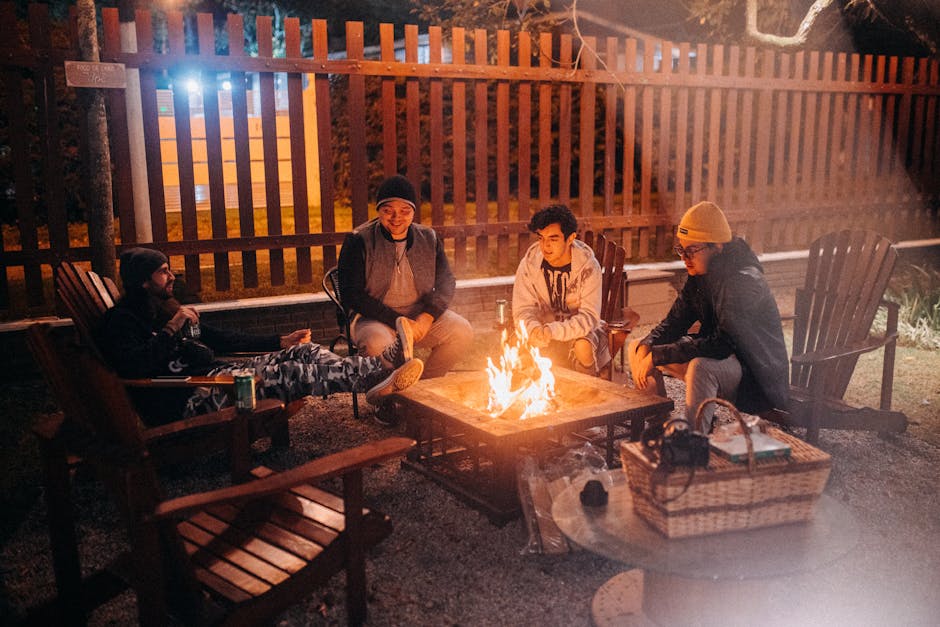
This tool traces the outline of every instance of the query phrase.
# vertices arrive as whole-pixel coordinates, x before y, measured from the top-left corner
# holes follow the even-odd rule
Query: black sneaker
[[[380,375],[386,374],[385,378],[370,388],[366,394],[366,401],[373,405],[379,406],[385,397],[404,390],[419,380],[423,372],[424,365],[423,361],[417,358],[412,358],[390,373],[386,371],[379,371],[375,374]]]
[[[375,407],[374,415],[374,419],[376,423],[382,426],[392,428],[397,426],[399,422],[399,417],[394,402],[389,400]]]
[[[397,368],[413,358],[413,353],[414,335],[410,320],[403,316],[396,318],[396,342],[387,347],[379,357],[388,368]]]

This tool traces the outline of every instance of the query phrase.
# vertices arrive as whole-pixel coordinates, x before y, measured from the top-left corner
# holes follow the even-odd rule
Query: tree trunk
[[[110,153],[104,97],[102,89],[81,89],[80,98],[88,140],[87,153],[84,159],[89,191],[87,217],[92,267],[98,274],[114,278],[116,251],[115,246]],[[77,0],[78,41],[82,61],[99,62],[99,55],[96,24],[96,8],[93,0]]]

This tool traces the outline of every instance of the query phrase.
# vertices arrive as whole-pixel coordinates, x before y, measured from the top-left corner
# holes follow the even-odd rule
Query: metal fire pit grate
[[[485,413],[489,383],[485,372],[459,372],[440,378],[423,380],[403,392],[396,402],[409,435],[418,442],[406,462],[406,466],[431,477],[483,511],[496,523],[503,523],[519,515],[519,506],[515,488],[515,466],[520,455],[533,451],[544,453],[558,446],[563,435],[600,426],[607,428],[606,448],[608,465],[613,463],[616,426],[629,422],[633,436],[638,436],[646,420],[667,414],[673,407],[672,400],[636,392],[621,385],[561,368],[555,368],[557,406],[554,411],[524,420],[518,420],[519,410],[513,407],[500,417],[494,418]]]

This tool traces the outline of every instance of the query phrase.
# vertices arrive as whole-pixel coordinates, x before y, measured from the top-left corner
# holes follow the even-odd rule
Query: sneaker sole
[[[423,373],[424,363],[419,359],[410,359],[393,373],[394,379],[394,385],[395,391],[399,391],[403,390],[417,382]]]
[[[395,370],[384,380],[369,390],[366,394],[366,401],[373,405],[377,405],[381,403],[382,399],[390,395],[403,390],[412,385],[419,380],[423,373],[424,363],[419,359],[412,359]]]
[[[405,363],[413,359],[413,345],[414,341],[413,334],[413,330],[410,325],[404,317],[398,317],[396,320],[396,331],[402,344],[402,352]]]

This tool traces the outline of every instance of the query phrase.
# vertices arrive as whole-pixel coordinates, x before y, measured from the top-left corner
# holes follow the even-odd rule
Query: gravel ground
[[[763,609],[762,623],[776,625],[935,625],[940,614],[940,547],[940,494],[936,488],[940,465],[940,449],[907,433],[886,440],[870,433],[823,432],[819,446],[833,455],[833,469],[826,492],[846,505],[857,518],[861,531],[858,546],[837,563],[805,575],[737,584],[710,598],[679,591],[670,601],[670,624],[748,624],[754,621],[737,608],[752,607],[756,598]],[[366,495],[373,507],[390,515],[396,531],[368,555],[370,625],[591,625],[591,599],[601,585],[628,567],[581,550],[557,556],[526,554],[527,533],[521,519],[499,528],[436,484],[389,461],[366,473]],[[27,489],[16,509],[5,511],[0,553],[3,597],[0,601],[0,622],[15,623],[26,607],[54,595],[54,586],[45,527],[45,511],[38,489]],[[360,422],[352,419],[350,397],[340,394],[328,400],[314,399],[291,423],[293,446],[289,451],[258,451],[258,463],[284,469],[317,456],[394,433],[372,422],[369,408]],[[94,480],[78,475],[75,484],[83,565],[95,568],[121,550],[122,531],[114,509]],[[281,625],[329,625],[345,623],[343,576],[338,576],[327,587],[314,590],[276,621]],[[217,486],[224,476],[225,460],[213,459],[175,470],[166,482],[172,495]],[[91,621],[94,625],[134,624],[136,616],[133,594],[126,593],[95,613]],[[724,608],[720,622],[704,618],[717,607]],[[670,382],[669,395],[679,400],[681,391]]]

